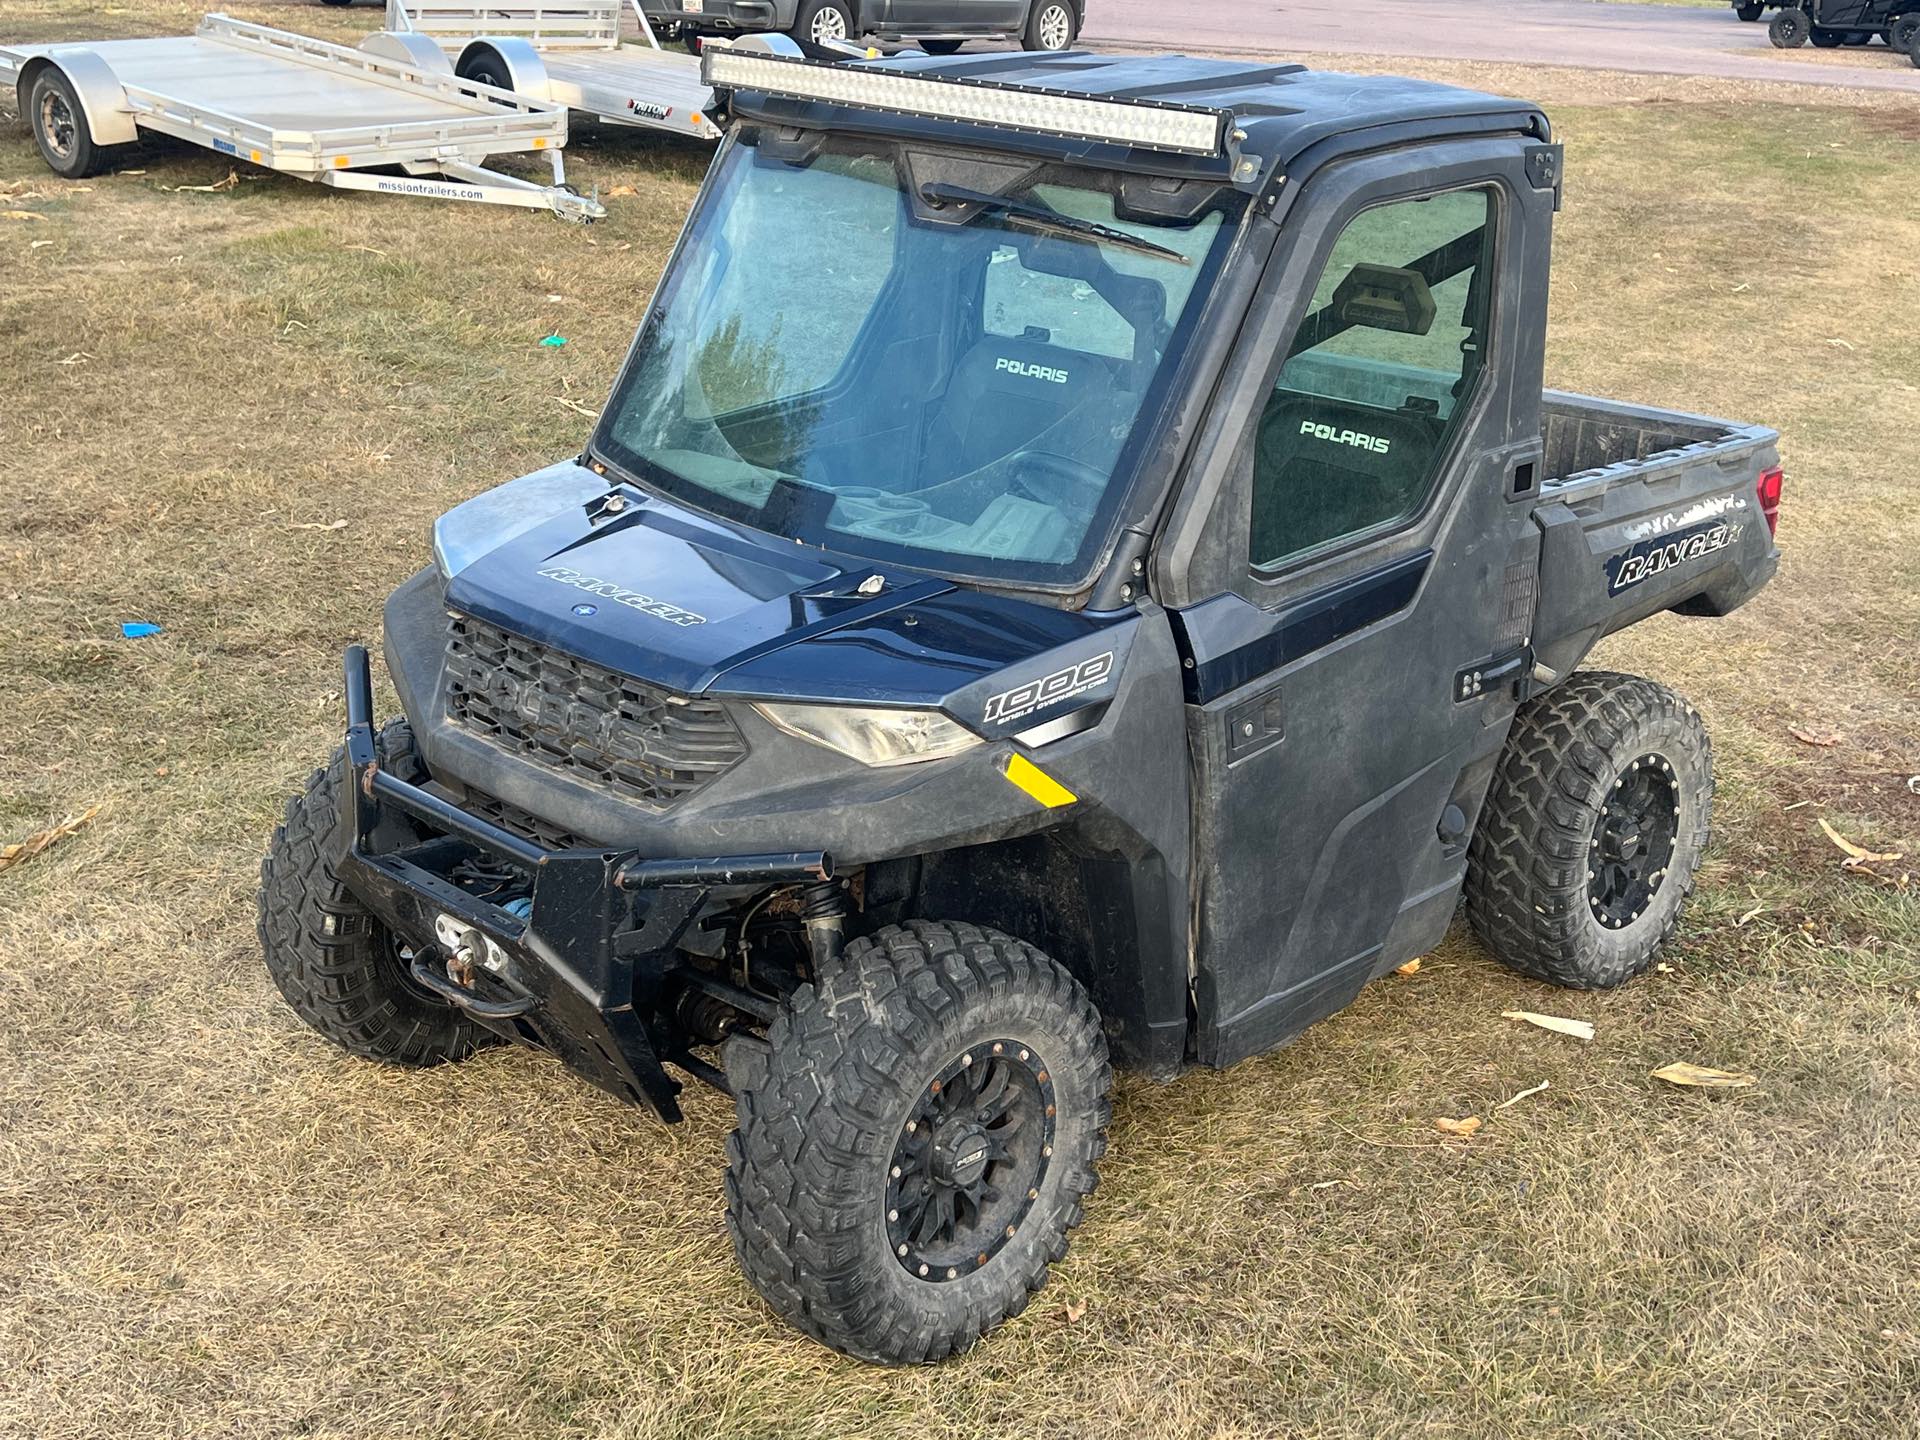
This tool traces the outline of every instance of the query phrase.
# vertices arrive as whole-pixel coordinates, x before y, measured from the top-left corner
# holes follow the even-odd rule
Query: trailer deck
[[[393,36],[423,37],[449,55],[456,74],[497,84],[524,97],[561,105],[608,123],[657,129],[697,139],[717,142],[722,130],[711,118],[712,90],[702,81],[698,59],[662,48],[638,4],[630,5],[643,44],[622,41],[623,0],[563,0],[559,3],[475,3],[471,0],[387,0],[387,29]]]
[[[214,14],[206,17],[193,35],[66,44],[0,46],[0,82],[18,86],[22,115],[34,122],[28,93],[46,70],[57,71],[72,88],[94,141],[105,147],[135,139],[139,129],[164,134],[277,171],[336,187],[547,209],[572,220],[603,216],[599,202],[567,190],[560,151],[566,140],[566,111],[558,105],[488,88],[392,54],[352,49]],[[544,185],[486,168],[489,156],[528,152],[545,153],[552,168],[552,184]]]

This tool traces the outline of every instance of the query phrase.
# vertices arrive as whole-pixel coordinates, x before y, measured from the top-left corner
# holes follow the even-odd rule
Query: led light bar
[[[1155,101],[1115,100],[980,80],[912,73],[740,51],[716,46],[703,51],[703,77],[708,87],[759,91],[777,96],[826,102],[905,115],[966,122],[1029,133],[1110,143],[1163,152],[1207,156],[1222,154],[1229,112]]]

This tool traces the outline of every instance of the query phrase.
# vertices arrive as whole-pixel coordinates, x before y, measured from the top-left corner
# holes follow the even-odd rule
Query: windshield
[[[1090,567],[1204,298],[1242,202],[1229,190],[1211,191],[1195,219],[1138,218],[1116,199],[1114,175],[1059,167],[902,156],[888,143],[835,138],[799,160],[779,157],[751,131],[727,149],[606,410],[594,447],[602,457],[681,500],[789,539],[947,573],[1048,582],[1073,582]]]

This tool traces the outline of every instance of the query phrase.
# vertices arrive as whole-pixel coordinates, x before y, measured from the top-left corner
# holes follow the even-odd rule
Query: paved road
[[[1769,44],[1764,24],[1738,22],[1729,9],[1602,3],[1598,0],[1090,0],[1086,42],[1094,48],[1179,49],[1199,53],[1267,54],[1309,51],[1499,61],[1920,92],[1920,70],[1878,42],[1868,49],[1779,52]]]

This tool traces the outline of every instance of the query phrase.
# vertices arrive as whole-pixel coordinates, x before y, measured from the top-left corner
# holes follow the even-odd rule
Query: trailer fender
[[[503,36],[477,39],[470,42],[461,53],[454,71],[463,78],[474,79],[474,70],[479,69],[498,75],[503,68],[511,90],[523,98],[538,101],[553,101],[548,75],[538,51],[525,39]]]
[[[61,46],[27,60],[16,83],[19,113],[30,120],[29,105],[32,87],[40,74],[49,69],[57,70],[69,81],[80,103],[94,143],[102,146],[129,143],[139,138],[126,93],[109,65],[94,51],[78,46]]]
[[[794,59],[804,58],[804,52],[798,43],[784,33],[754,33],[731,42],[731,48],[741,51],[770,54]]]
[[[369,36],[358,46],[361,50],[378,57],[410,64],[426,74],[453,74],[453,64],[443,49],[426,35],[408,32],[380,31]]]

